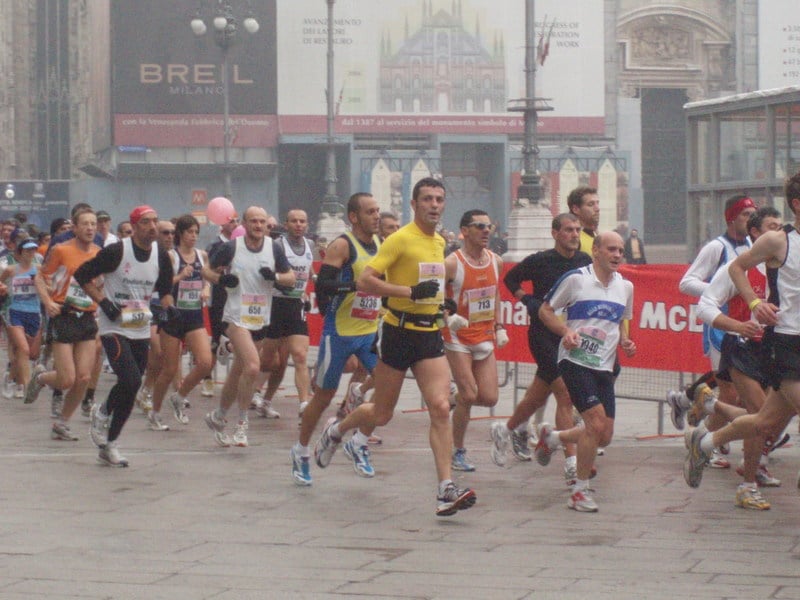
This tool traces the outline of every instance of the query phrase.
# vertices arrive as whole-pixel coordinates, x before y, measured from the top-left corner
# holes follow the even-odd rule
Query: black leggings
[[[101,341],[111,367],[118,378],[117,383],[110,389],[104,412],[112,417],[108,433],[108,441],[112,442],[118,438],[132,410],[137,392],[141,384],[142,374],[146,368],[150,339],[130,339],[117,334],[101,335]]]

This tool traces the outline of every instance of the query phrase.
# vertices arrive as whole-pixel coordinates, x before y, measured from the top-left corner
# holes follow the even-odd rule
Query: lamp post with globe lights
[[[222,52],[222,57],[220,69],[223,99],[223,161],[224,183],[224,196],[230,199],[232,194],[230,155],[231,132],[230,121],[229,57],[229,50],[236,41],[239,21],[230,4],[219,0],[216,5],[214,16],[210,20],[215,42]],[[194,34],[199,37],[205,35],[209,28],[199,11],[190,22],[190,26]],[[243,28],[249,34],[256,34],[261,25],[249,11],[247,15],[242,21]]]

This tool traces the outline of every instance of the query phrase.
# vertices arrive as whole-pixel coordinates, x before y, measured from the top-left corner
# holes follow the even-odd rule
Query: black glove
[[[267,281],[275,281],[276,275],[274,271],[268,267],[260,267],[259,271],[260,275]]]
[[[442,310],[447,312],[451,315],[455,315],[457,312],[457,304],[453,298],[446,298],[443,303],[441,307]]]
[[[538,315],[538,310],[542,303],[541,301],[537,299],[531,294],[525,294],[520,300],[526,307],[528,311],[529,315],[533,316]]]
[[[110,321],[116,321],[121,315],[121,308],[116,304],[107,298],[105,298],[98,303],[99,306]]]
[[[431,298],[435,297],[439,290],[439,281],[432,279],[430,280],[426,280],[411,287],[411,294],[410,299],[414,301],[422,299]]]
[[[227,288],[233,288],[239,286],[239,279],[237,275],[230,273],[222,274],[219,278],[218,284],[223,286]]]
[[[311,311],[312,306],[310,301],[309,300],[305,300],[304,302],[303,300],[303,311],[306,313],[310,313]]]

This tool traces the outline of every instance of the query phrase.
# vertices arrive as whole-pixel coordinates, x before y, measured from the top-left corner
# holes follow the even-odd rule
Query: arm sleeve
[[[77,282],[81,285],[85,285],[97,277],[106,273],[110,273],[114,271],[119,267],[122,257],[122,241],[104,248],[99,251],[96,256],[79,267],[74,276]]]
[[[235,251],[235,241],[228,241],[230,242],[221,243],[210,249],[209,258],[209,263],[211,268],[226,267],[232,263]]]
[[[159,260],[159,274],[155,285],[155,289],[161,298],[172,293],[173,266],[172,261],[167,251],[159,249],[158,262]]]
[[[697,297],[701,296],[703,292],[708,285],[708,281],[714,273],[720,261],[724,247],[718,240],[713,240],[702,248],[693,262],[679,283],[679,289],[682,293]]]
[[[738,293],[728,273],[728,266],[726,265],[716,273],[700,297],[698,304],[698,318],[707,324],[711,325],[715,318],[722,313],[721,307]]]
[[[356,287],[356,281],[341,281],[340,278],[341,269],[330,265],[322,264],[319,271],[315,285],[315,290],[318,294],[333,295],[354,291]]]

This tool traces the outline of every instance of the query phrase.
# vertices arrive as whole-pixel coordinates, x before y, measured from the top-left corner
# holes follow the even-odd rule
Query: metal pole
[[[231,200],[232,191],[232,187],[230,163],[230,122],[228,60],[228,44],[222,46],[222,58],[221,73],[223,92],[223,160],[224,182],[224,196]]]
[[[331,214],[335,211],[337,199],[337,178],[336,159],[334,141],[334,127],[335,117],[334,108],[335,104],[334,79],[334,10],[335,0],[327,0],[328,9],[327,18],[327,146],[326,174],[325,179],[326,187],[325,204],[324,209]]]
[[[525,174],[522,176],[518,197],[525,197],[532,203],[538,203],[541,197],[541,186],[538,171],[537,118],[535,80],[536,68],[535,0],[526,0],[526,47],[525,60],[526,82],[526,92],[524,116],[524,139],[522,151]]]

